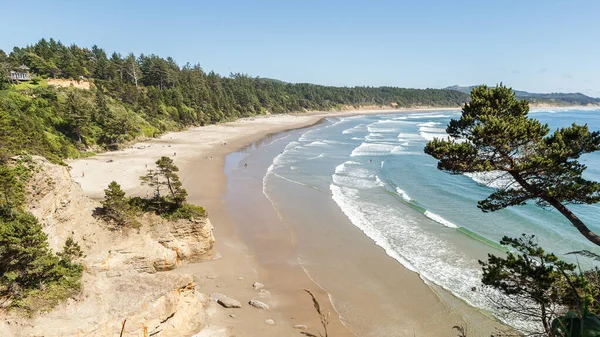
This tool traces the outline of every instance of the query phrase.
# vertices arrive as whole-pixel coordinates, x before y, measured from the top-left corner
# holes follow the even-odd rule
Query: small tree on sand
[[[510,206],[523,205],[531,199],[541,206],[552,206],[568,219],[575,228],[592,243],[600,246],[600,236],[594,233],[572,212],[564,205],[569,204],[593,204],[600,201],[600,183],[585,180],[582,175],[586,167],[577,160],[582,155],[600,150],[600,132],[590,132],[586,124],[582,126],[574,124],[570,127],[558,129],[551,134],[548,126],[528,117],[529,103],[524,100],[517,100],[511,88],[500,85],[492,89],[482,85],[472,90],[470,102],[464,105],[460,119],[451,121],[446,130],[452,138],[444,139],[435,139],[426,145],[425,152],[439,160],[437,168],[456,174],[472,172],[500,171],[508,175],[515,183],[493,193],[486,199],[478,202],[478,207],[485,212],[500,210]]]

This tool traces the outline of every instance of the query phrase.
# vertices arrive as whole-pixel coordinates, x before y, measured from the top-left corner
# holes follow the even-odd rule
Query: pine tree
[[[132,52],[125,60],[123,67],[123,69],[130,79],[135,85],[137,88],[138,84],[139,79],[140,81],[141,75],[141,71],[140,71],[138,63]]]
[[[600,236],[594,233],[572,212],[564,205],[569,204],[593,204],[600,201],[600,183],[587,180],[582,176],[586,166],[578,161],[581,155],[600,150],[600,132],[590,132],[586,124],[582,126],[574,124],[570,127],[558,129],[551,134],[549,127],[532,118],[528,118],[529,102],[524,100],[517,100],[512,90],[501,84],[493,89],[482,85],[471,92],[471,101],[464,106],[461,118],[450,122],[446,132],[453,138],[433,140],[426,145],[425,152],[439,160],[438,169],[454,173],[502,171],[515,181],[511,186],[497,190],[486,199],[478,202],[478,207],[485,212],[500,210],[510,206],[522,205],[531,200],[542,206],[552,206],[568,219],[575,228],[592,243],[600,246]]]
[[[130,215],[129,217],[130,210],[125,193],[121,188],[119,184],[112,180],[107,189],[104,190],[105,194],[104,200],[101,202],[103,207],[102,214],[103,218],[114,223],[120,227],[127,225],[130,220]]]
[[[85,255],[82,250],[79,244],[74,240],[72,236],[69,236],[66,241],[61,252],[57,253],[57,255],[60,259],[62,264],[66,266],[70,266],[74,264],[78,259],[85,257]]]
[[[170,193],[170,197],[175,203],[177,207],[181,206],[186,199],[187,195],[187,191],[183,188],[179,178],[180,177],[175,173],[179,171],[178,167],[174,164],[172,159],[163,155],[156,163],[157,165],[157,171],[160,176],[164,178],[165,184],[168,189]]]
[[[10,64],[8,58],[6,54],[3,50],[0,49],[0,90],[7,89],[9,86],[11,81],[10,80],[9,76]]]
[[[0,208],[9,208],[9,209],[21,207],[25,202],[25,192],[23,183],[17,174],[15,169],[12,168],[5,164],[0,164]]]
[[[578,320],[583,318],[592,320],[592,323],[598,323],[598,318],[592,313],[599,309],[596,301],[597,295],[590,283],[586,280],[585,275],[576,273],[576,265],[559,260],[554,254],[545,252],[538,244],[535,237],[524,235],[516,239],[505,237],[501,240],[501,244],[506,245],[513,249],[504,256],[500,257],[489,254],[487,262],[479,261],[483,271],[482,283],[501,292],[504,296],[500,298],[495,298],[494,304],[500,312],[508,317],[525,322],[533,322],[532,328],[541,323],[542,331],[526,331],[531,335],[540,335],[553,337],[566,336],[596,336],[599,331],[598,325],[592,326],[589,322],[585,322],[587,334],[563,334],[567,330],[561,321],[567,322],[569,317],[575,316]]]
[[[113,52],[110,59],[110,72],[114,75],[116,80],[116,76],[118,73],[118,80],[123,81],[123,76],[125,72],[125,68],[123,60],[120,54]]]
[[[156,170],[149,169],[146,175],[139,177],[143,185],[148,185],[154,189],[154,196],[153,201],[156,205],[158,213],[162,213],[164,205],[168,211],[172,211],[184,205],[187,196],[187,192],[182,186],[182,184],[177,174],[176,174],[179,170],[171,158],[164,156],[155,162],[157,166]],[[167,195],[160,195],[164,188],[166,191]]]
[[[76,90],[71,90],[67,95],[65,110],[65,120],[68,127],[75,138],[80,144],[83,143],[82,137],[90,123],[91,115],[91,107],[82,98],[80,93]]]
[[[46,236],[36,218],[29,213],[0,211],[0,296],[16,299],[28,296],[28,291],[36,289],[40,290],[44,287],[56,285],[61,285],[76,291],[79,287],[79,280],[81,276],[81,265],[73,263],[66,265],[60,263],[60,259],[49,250]],[[68,295],[68,291],[61,294]]]

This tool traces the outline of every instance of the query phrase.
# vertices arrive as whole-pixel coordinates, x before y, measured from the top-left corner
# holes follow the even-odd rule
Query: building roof
[[[20,65],[22,66],[17,67],[17,69],[25,70],[29,70],[30,68],[24,65]]]

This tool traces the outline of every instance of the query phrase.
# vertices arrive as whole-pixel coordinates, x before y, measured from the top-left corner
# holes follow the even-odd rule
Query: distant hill
[[[584,106],[589,105],[600,105],[600,98],[595,98],[579,93],[531,93],[526,91],[514,90],[517,98],[522,99],[526,99],[535,104],[542,104],[565,105],[563,106],[572,105],[580,105]],[[453,90],[469,94],[472,89],[477,86],[461,86],[455,85],[443,88],[447,90]]]

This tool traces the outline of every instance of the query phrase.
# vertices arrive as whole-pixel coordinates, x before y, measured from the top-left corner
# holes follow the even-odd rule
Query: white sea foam
[[[422,127],[436,127],[434,126],[439,125],[442,123],[438,122],[424,122],[426,123],[421,123],[417,124],[417,126]]]
[[[293,180],[285,177],[279,174],[275,173],[274,172],[274,176],[286,181],[303,186],[309,186],[305,184],[304,183]]]
[[[402,120],[395,118],[393,118],[393,119],[385,121],[384,123],[391,124],[408,125],[413,125],[417,123],[417,122],[412,121]]]
[[[268,168],[267,172],[272,171],[275,167],[288,166],[293,163],[297,163],[301,159],[290,156],[290,153],[297,151],[300,147],[301,142],[293,141],[288,143],[283,151],[273,159],[272,165]]]
[[[360,178],[350,176],[334,174],[332,179],[333,183],[339,186],[343,186],[344,187],[357,189],[364,190],[381,187],[380,186],[376,179]]]
[[[328,146],[328,144],[322,141],[317,140],[305,145],[305,146],[310,147],[324,147]]]
[[[396,191],[398,195],[402,197],[402,199],[408,202],[412,201],[412,197],[411,199],[408,194],[403,190],[398,187],[396,187]]]
[[[262,146],[269,146],[275,143],[276,142],[278,142],[289,137],[290,135],[291,134],[286,134],[285,136],[278,138],[276,138],[268,143],[261,145]]]
[[[366,189],[383,186],[383,183],[374,172],[368,169],[361,167],[359,163],[350,161],[339,165],[335,168],[335,172],[331,179],[336,185],[350,187],[356,189]]]
[[[340,120],[340,121],[330,124],[323,126],[317,126],[313,128],[311,128],[300,136],[298,140],[298,141],[303,142],[309,142],[314,141],[313,135],[317,134],[316,138],[320,137],[319,133],[324,129],[326,129],[336,125],[342,122],[344,122]]]
[[[403,152],[403,147],[398,145],[399,146],[395,146],[390,152],[390,154],[402,154]]]
[[[423,151],[401,151],[394,154],[397,155],[413,155],[417,156],[426,155]]]
[[[420,114],[412,114],[406,117],[410,118],[408,119],[425,118],[447,118],[451,117],[450,115],[442,114],[434,114],[422,113]]]
[[[397,132],[398,129],[397,128],[385,127],[379,127],[370,125],[368,126],[367,127],[367,131],[371,133],[393,133]]]
[[[387,126],[396,128],[408,125],[414,125],[418,123],[419,122],[412,121],[408,121],[404,118],[405,119],[396,118],[392,118],[394,119],[382,120],[381,120],[371,124],[376,126],[379,127]]]
[[[388,135],[383,134],[379,133],[368,134],[364,139],[365,141],[373,143],[388,143],[395,144],[398,140],[394,138],[391,138],[392,136],[388,134]]]
[[[436,214],[432,213],[428,211],[425,211],[424,215],[431,219],[432,220],[441,224],[447,227],[452,228],[458,228],[458,226],[440,216]]]
[[[338,117],[331,117],[327,118],[327,122],[328,120],[331,124],[326,126],[326,128],[335,126],[345,121],[345,120]]]
[[[420,133],[421,132],[425,132],[438,133],[446,135],[446,133],[445,129],[442,128],[432,127],[423,126],[419,128]]]
[[[345,164],[338,165],[335,169],[335,174],[344,174],[342,175],[353,177],[365,179],[372,179],[376,176],[374,172],[368,169],[362,168],[358,166],[352,165],[352,166]]]
[[[320,153],[319,155],[312,157],[307,158],[307,160],[313,160],[325,157],[325,153]]]
[[[360,124],[353,127],[342,131],[343,134],[350,134],[358,132],[362,132],[366,130],[366,125],[364,124]]]
[[[505,172],[499,171],[492,171],[488,172],[483,172],[465,173],[464,175],[470,178],[478,184],[489,187],[499,189],[506,189],[515,188],[519,186],[510,175]]]
[[[278,155],[278,156],[274,158],[273,163],[276,167],[287,166],[291,165],[290,164],[296,163],[300,160],[294,159],[294,158],[290,156],[286,156]]]
[[[320,190],[315,186],[309,185],[295,180],[291,179],[279,174],[275,173],[273,173],[274,176],[281,179],[289,182],[295,184],[302,186],[311,188],[316,190]]]
[[[362,143],[361,145],[353,150],[350,156],[352,157],[359,156],[372,156],[385,155],[390,153],[394,149],[396,145],[390,144],[368,143]]]
[[[449,136],[445,133],[437,133],[425,132],[421,132],[419,133],[422,138],[428,140],[428,141],[432,141],[437,138],[440,139],[445,139]]]
[[[421,224],[409,214],[400,212],[393,207],[384,207],[376,201],[365,200],[361,194],[361,190],[334,184],[329,185],[333,199],[352,223],[368,236],[390,256],[410,270],[417,272],[426,283],[430,282],[434,283],[464,299],[468,303],[475,306],[486,307],[486,296],[472,292],[471,287],[480,285],[481,272],[477,265],[466,268],[471,261],[445,241],[424,231]]]
[[[348,145],[352,143],[337,140],[333,140],[325,139],[324,140],[320,140],[324,143],[328,145]]]
[[[399,141],[418,140],[422,140],[422,137],[418,134],[406,133],[402,132],[397,135],[398,142]]]
[[[348,116],[341,118],[345,121],[350,121],[358,119],[361,119],[365,117],[361,115],[355,115],[353,116]]]
[[[386,135],[382,133],[371,133],[366,136],[366,139],[381,138],[387,137],[386,136]]]
[[[307,142],[311,141],[311,140],[308,135],[313,131],[309,131],[303,134],[299,137],[298,141],[303,142]]]
[[[353,224],[361,230],[379,246],[383,248],[388,255],[398,261],[408,269],[417,273],[417,269],[407,260],[401,256],[394,250],[385,236],[381,233],[372,225],[367,217],[360,210],[352,206],[355,193],[352,189],[344,189],[341,187],[331,183],[330,188],[334,201],[339,205],[343,212]]]

